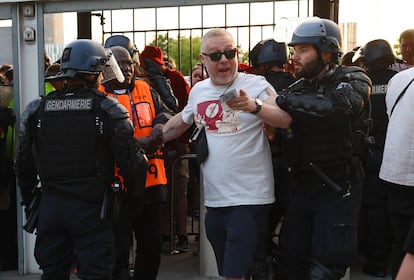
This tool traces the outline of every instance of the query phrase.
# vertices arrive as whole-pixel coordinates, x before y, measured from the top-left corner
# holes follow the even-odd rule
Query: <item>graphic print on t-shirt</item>
[[[209,100],[200,103],[197,105],[197,109],[196,122],[206,125],[206,130],[210,133],[221,134],[234,133],[240,129],[239,124],[240,124],[239,117],[239,111],[235,111],[231,109],[226,105],[224,105],[218,100]]]

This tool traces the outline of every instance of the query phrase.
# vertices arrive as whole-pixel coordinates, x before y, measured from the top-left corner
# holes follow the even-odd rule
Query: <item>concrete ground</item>
[[[163,255],[159,274],[156,280],[220,280],[225,278],[215,277],[204,277],[199,275],[199,270],[198,243],[194,241],[194,237],[190,237],[190,252],[171,255]],[[349,280],[391,280],[391,277],[381,278],[371,277],[361,273],[361,264],[364,262],[362,257],[356,260],[355,264],[351,267]],[[3,272],[0,272],[0,280],[39,280],[41,275],[18,275],[16,271],[7,271]],[[74,275],[71,279],[77,279]]]
[[[200,276],[200,260],[198,252],[199,252],[199,244],[196,240],[196,235],[194,234],[189,235],[189,252],[169,255],[163,255],[157,280],[222,280],[225,278],[217,277],[212,277]],[[391,280],[391,277],[381,278],[373,277],[362,274],[361,270],[364,259],[363,257],[359,257],[351,267],[349,276],[344,277],[343,280]],[[40,280],[40,274],[22,275],[18,275],[17,271],[6,271],[4,272],[0,271],[0,280]],[[198,220],[192,225],[189,217],[188,226],[188,232],[198,232]],[[74,274],[71,280],[78,279]]]

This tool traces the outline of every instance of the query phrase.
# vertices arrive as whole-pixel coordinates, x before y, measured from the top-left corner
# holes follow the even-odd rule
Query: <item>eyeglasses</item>
[[[211,61],[212,61],[216,62],[220,60],[223,54],[224,54],[227,59],[233,59],[235,56],[237,49],[235,48],[233,49],[222,52],[217,52],[209,53],[201,53],[204,55],[209,57]]]

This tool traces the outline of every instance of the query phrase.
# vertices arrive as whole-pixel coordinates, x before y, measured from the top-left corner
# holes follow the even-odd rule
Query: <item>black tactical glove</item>
[[[164,140],[163,135],[162,126],[158,125],[153,128],[151,132],[150,136],[142,137],[137,139],[138,144],[145,150],[146,154],[150,155],[155,153],[159,147],[163,144]]]
[[[332,110],[332,102],[324,96],[320,95],[305,95],[293,93],[284,95],[280,95],[276,98],[276,102],[279,107],[289,113],[297,113],[295,112],[321,117],[328,116]]]
[[[348,97],[349,93],[348,91],[353,89],[349,83],[340,83],[335,91],[331,94],[329,94],[329,97],[333,105],[332,108],[331,115],[334,119],[338,119],[339,120],[344,118],[352,114],[353,112],[353,108],[351,103]]]

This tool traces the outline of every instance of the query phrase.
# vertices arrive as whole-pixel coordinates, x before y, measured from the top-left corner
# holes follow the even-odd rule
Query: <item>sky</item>
[[[400,33],[404,30],[410,28],[414,28],[414,23],[413,16],[414,12],[411,6],[411,0],[340,0],[339,17],[339,23],[357,22],[356,46],[360,46],[371,40],[381,38],[386,40],[392,45],[396,44]],[[289,6],[289,1],[282,1],[277,3],[276,18],[277,27],[281,26],[283,27],[290,26],[290,34],[299,20],[294,18],[297,14],[297,8]],[[65,21],[65,45],[75,39],[77,35],[76,26],[76,13],[67,13],[64,15]],[[140,20],[140,26],[153,21],[153,14],[149,13],[146,16],[144,10]],[[183,26],[190,25],[194,21],[194,17],[183,16],[180,21]],[[212,12],[214,16],[209,20],[212,25],[216,19],[218,24],[222,24],[223,15]],[[269,14],[269,10],[260,10],[260,7],[254,15],[253,22],[260,21],[260,14]],[[98,26],[94,33],[94,39],[101,41],[101,30]],[[99,26],[99,17],[92,17],[93,25]],[[169,20],[162,23],[160,27],[168,27],[173,21]],[[280,31],[276,30],[273,35],[276,39],[280,39],[281,35]],[[10,25],[10,21],[0,21],[0,26],[5,26]],[[236,12],[232,14],[239,16],[232,20],[237,22],[237,18],[242,18],[243,15]],[[306,16],[306,8],[303,4],[301,7],[301,13]],[[162,15],[157,18],[168,18],[172,15]],[[291,35],[282,33],[285,38]],[[233,5],[232,8],[237,9],[237,5]],[[189,6],[187,13],[191,13]],[[168,14],[168,9],[164,11]],[[294,0],[292,4],[297,3]],[[117,24],[123,24],[118,22]]]
[[[357,45],[362,45],[371,40],[378,39],[386,39],[392,46],[398,42],[399,34],[406,29],[414,28],[414,13],[412,0],[340,0],[339,22],[358,22],[357,37]]]
[[[414,22],[413,17],[414,11],[411,6],[411,0],[340,0],[339,17],[339,23],[357,22],[356,46],[361,46],[371,40],[382,38],[386,40],[392,45],[397,44],[399,35],[404,30],[410,28],[414,28]],[[294,27],[300,20],[295,18],[297,14],[297,8],[288,5],[289,1],[282,1],[277,4],[276,16],[277,20],[277,26],[285,27],[289,24],[291,33]],[[181,21],[182,26],[190,25],[194,17],[186,17],[185,15]],[[67,40],[70,41],[76,37],[76,31],[72,31],[75,33],[65,32]],[[290,37],[290,34],[283,34],[276,30],[273,35],[276,37]],[[261,14],[270,12],[265,10],[260,11],[260,7],[256,12],[255,18],[260,18]],[[306,16],[306,8],[303,4],[301,7],[301,15]],[[101,33],[99,28],[96,35],[99,40]],[[162,15],[157,18],[168,18],[168,15]],[[166,27],[175,20],[164,23]],[[216,20],[222,16],[216,13],[215,18]],[[244,16],[237,13],[233,13],[240,17]],[[98,23],[100,19],[96,18],[94,20]],[[146,20],[142,20],[143,24]],[[148,17],[153,16],[149,14]]]

